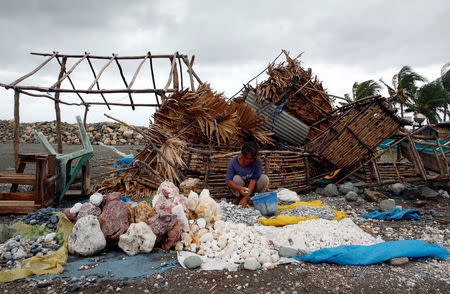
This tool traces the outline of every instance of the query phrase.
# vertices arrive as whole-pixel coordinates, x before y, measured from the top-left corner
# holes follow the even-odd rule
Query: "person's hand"
[[[250,192],[248,188],[246,187],[242,187],[239,191],[241,195],[245,198],[245,197],[249,197],[250,196]]]
[[[246,208],[248,204],[248,197],[244,197],[244,198],[240,200],[239,204],[242,208]]]

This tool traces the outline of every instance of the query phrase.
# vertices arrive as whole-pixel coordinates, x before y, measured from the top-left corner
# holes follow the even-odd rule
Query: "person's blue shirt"
[[[241,176],[245,183],[248,184],[252,180],[258,180],[262,173],[262,162],[260,158],[257,158],[254,162],[244,167],[240,165],[237,155],[229,162],[228,169],[226,175],[226,184],[228,181],[232,181],[234,176],[237,175]]]

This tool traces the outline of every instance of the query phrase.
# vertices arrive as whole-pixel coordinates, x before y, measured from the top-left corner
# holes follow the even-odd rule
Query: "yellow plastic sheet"
[[[23,278],[32,275],[49,275],[58,274],[63,271],[63,265],[67,262],[68,252],[68,246],[67,241],[69,236],[73,229],[73,225],[62,212],[58,212],[59,220],[56,231],[57,236],[55,238],[61,246],[57,251],[52,254],[44,256],[36,256],[26,259],[21,262],[22,268],[4,271],[0,271],[0,282],[8,282]],[[29,225],[22,222],[18,222],[10,227],[10,231],[12,236],[20,234],[26,238],[42,236],[52,232],[45,227],[44,225],[36,226]]]
[[[293,203],[289,205],[282,205],[278,206],[277,217],[272,219],[260,219],[259,222],[265,225],[276,226],[281,226],[300,223],[299,222],[318,218],[314,216],[307,218],[303,216],[291,216],[282,214],[284,210],[289,210],[294,208],[298,206],[311,207],[324,207],[332,210],[337,216],[332,220],[339,220],[348,216],[345,212],[335,210],[331,208],[327,205],[324,205],[321,200],[315,200],[310,202],[298,201]]]

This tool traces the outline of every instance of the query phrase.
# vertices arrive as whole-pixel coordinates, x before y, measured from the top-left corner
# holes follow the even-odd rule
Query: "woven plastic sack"
[[[21,262],[22,268],[14,269],[12,270],[0,271],[0,282],[8,282],[34,275],[51,275],[63,273],[63,265],[66,264],[68,255],[68,245],[67,240],[73,229],[73,225],[62,212],[58,212],[59,220],[56,231],[56,236],[55,238],[61,246],[57,251],[49,255],[43,256],[36,256],[26,259]],[[42,236],[52,232],[43,225],[38,226],[29,225],[22,222],[18,222],[10,227],[11,236],[20,235],[24,236],[26,238]]]
[[[293,203],[289,205],[282,205],[278,206],[277,217],[272,219],[260,219],[259,222],[265,225],[276,226],[281,226],[300,223],[299,222],[318,218],[314,216],[307,218],[303,216],[295,216],[283,215],[283,210],[287,210],[292,209],[298,206],[311,207],[323,207],[332,210],[337,216],[332,220],[339,220],[347,217],[345,212],[335,210],[324,204],[319,200],[315,200],[310,202],[298,201]]]

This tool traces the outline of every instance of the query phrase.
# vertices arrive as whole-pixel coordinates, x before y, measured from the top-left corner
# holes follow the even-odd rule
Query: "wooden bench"
[[[32,212],[42,207],[48,206],[52,204],[55,198],[55,182],[58,176],[55,171],[55,155],[39,154],[19,154],[19,166],[16,173],[0,173],[0,183],[8,183],[12,184],[10,192],[0,192],[0,214],[7,214],[12,213],[23,214]],[[18,185],[29,185],[33,186],[33,191],[29,192],[18,192]],[[27,163],[35,164],[35,174],[24,173]]]

